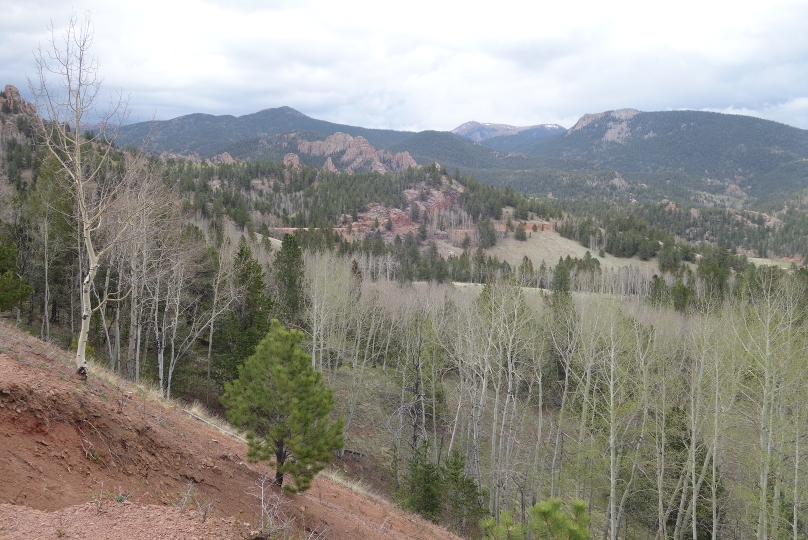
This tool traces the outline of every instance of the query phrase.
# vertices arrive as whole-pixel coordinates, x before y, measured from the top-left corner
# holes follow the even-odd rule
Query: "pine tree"
[[[17,250],[13,243],[12,239],[8,239],[0,237],[0,312],[7,311],[20,304],[23,301],[33,292],[33,287],[29,286],[24,278],[18,277],[16,271],[16,264]]]
[[[265,275],[260,263],[253,256],[253,252],[242,236],[238,246],[238,250],[234,259],[234,284],[238,292],[239,300],[235,305],[233,310],[222,323],[215,340],[223,361],[219,375],[224,380],[230,380],[236,376],[237,366],[254,353],[256,346],[269,330],[270,310],[273,303],[266,291]]]
[[[269,334],[257,345],[255,353],[239,369],[239,377],[226,385],[221,401],[227,410],[227,417],[232,423],[248,430],[248,460],[253,461],[267,461],[274,457],[276,462],[275,484],[282,487],[286,473],[294,477],[294,487],[287,485],[284,489],[291,492],[300,492],[309,489],[313,477],[332,460],[334,451],[343,446],[343,420],[332,421],[330,415],[333,408],[333,392],[327,388],[321,372],[311,367],[311,358],[298,346],[305,334],[298,330],[288,330],[273,318]]]
[[[515,229],[514,238],[519,241],[526,241],[527,237],[524,223],[520,223]]]
[[[512,514],[506,510],[499,513],[499,524],[493,516],[482,519],[480,525],[485,535],[485,540],[524,540],[525,536],[525,530],[523,525],[514,521]]]
[[[284,323],[291,326],[299,326],[301,322],[305,304],[305,296],[303,286],[304,264],[301,249],[295,236],[285,233],[280,249],[275,258],[273,269],[276,288],[278,309],[281,314]]]
[[[586,511],[586,503],[578,500],[572,501],[572,512],[568,513],[561,508],[561,499],[553,498],[537,504],[529,510],[531,518],[529,527],[537,539],[568,540],[589,540],[591,536],[589,525],[590,519]]]

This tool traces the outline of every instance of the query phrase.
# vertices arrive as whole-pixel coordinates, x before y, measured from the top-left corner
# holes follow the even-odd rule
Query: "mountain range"
[[[529,126],[515,126],[504,124],[480,123],[475,121],[471,121],[463,124],[452,130],[452,133],[469,139],[475,142],[491,139],[498,137],[510,137],[521,134],[535,139],[539,139],[566,131],[566,129],[557,124],[545,124]]]
[[[136,144],[148,135],[149,151],[209,157],[225,152],[235,160],[282,160],[287,153],[297,154],[301,163],[348,172],[364,170],[393,171],[411,165],[410,159],[419,164],[436,161],[451,171],[456,168],[493,185],[508,186],[534,195],[603,200],[658,200],[665,197],[707,206],[738,206],[775,199],[787,199],[808,188],[808,131],[783,124],[746,116],[694,111],[643,112],[629,108],[585,115],[569,129],[553,124],[516,127],[504,124],[466,122],[451,132],[431,131],[414,132],[363,128],[314,119],[285,106],[238,117],[193,114],[166,121],[128,125],[119,140],[122,145]],[[304,149],[340,133],[358,142],[352,143],[342,136],[339,151],[312,153]],[[366,155],[361,164],[344,157],[350,145],[361,146]]]

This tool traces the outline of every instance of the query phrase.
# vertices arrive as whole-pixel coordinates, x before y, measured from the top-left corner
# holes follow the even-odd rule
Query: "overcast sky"
[[[471,1],[411,0],[405,2],[288,0],[142,0],[135,2],[76,0],[72,4],[80,19],[89,11],[95,31],[94,49],[107,90],[122,89],[130,95],[131,120],[168,119],[194,112],[241,115],[285,104],[315,118],[365,127],[449,130],[468,120],[523,125],[558,123],[569,128],[583,114],[630,107],[646,111],[687,109],[742,113],[808,129],[808,1],[587,1]],[[35,75],[34,49],[48,46],[48,23],[52,20],[58,36],[70,18],[71,4],[60,0],[0,0],[0,86],[13,83],[28,98],[27,76]]]

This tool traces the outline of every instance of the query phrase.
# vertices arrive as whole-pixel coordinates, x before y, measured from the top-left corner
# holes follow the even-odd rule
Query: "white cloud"
[[[368,1],[332,2],[317,0],[184,0],[173,2],[146,0],[135,4],[81,0],[73,5],[79,16],[89,9],[95,25],[95,48],[107,86],[130,92],[134,119],[168,118],[193,112],[240,115],[286,104],[314,117],[357,125],[403,129],[450,129],[469,119],[517,124],[556,123],[569,126],[583,113],[628,107],[644,110],[689,109],[743,112],[808,129],[808,35],[803,28],[808,16],[808,4],[800,1],[760,2],[683,1],[658,3],[644,1],[543,3],[503,0],[476,8],[467,2],[418,0],[396,5]],[[46,25],[51,18],[57,27],[67,22],[71,7],[55,0],[26,2],[0,0],[0,84],[11,83],[26,91],[25,75],[34,73],[32,49],[47,39]]]

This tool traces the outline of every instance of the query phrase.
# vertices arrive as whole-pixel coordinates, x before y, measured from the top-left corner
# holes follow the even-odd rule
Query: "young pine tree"
[[[305,334],[298,330],[286,330],[277,319],[272,319],[269,334],[257,345],[255,353],[238,369],[239,377],[226,385],[221,401],[227,410],[227,418],[234,424],[248,430],[248,459],[252,461],[268,461],[274,456],[276,463],[275,484],[283,486],[285,475],[290,473],[294,478],[294,486],[285,485],[284,489],[291,492],[301,492],[309,489],[314,476],[333,460],[334,452],[343,446],[343,420],[332,421],[330,417],[333,406],[333,392],[327,388],[321,372],[311,367],[311,358],[298,346]]]
[[[530,509],[530,529],[534,534],[533,538],[544,540],[589,540],[591,536],[589,525],[590,518],[587,514],[585,502],[578,500],[572,502],[572,512],[568,513],[561,508],[561,499],[553,498],[537,504]]]

